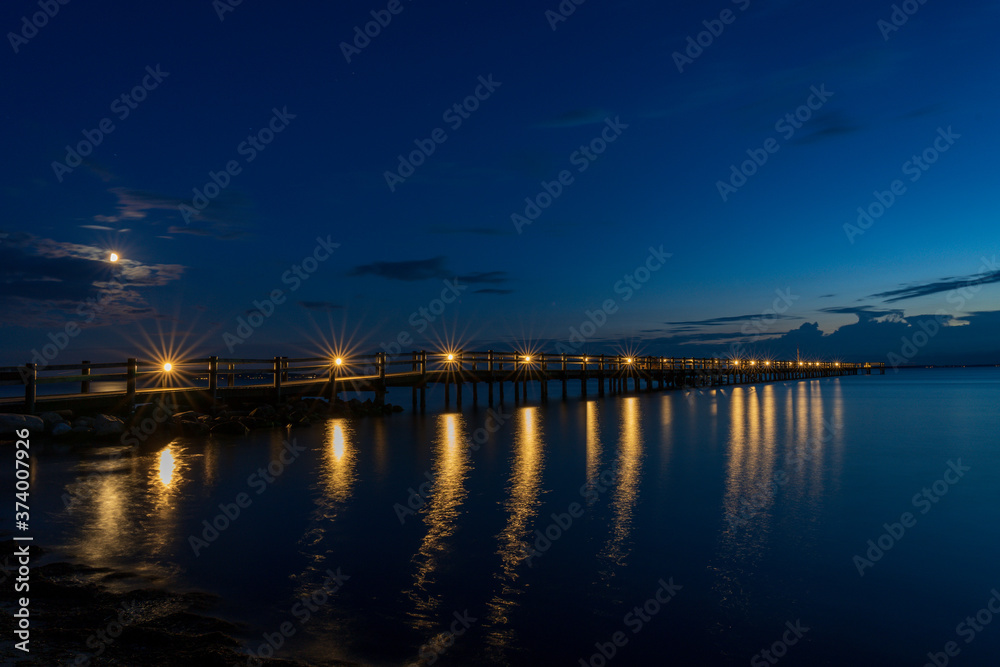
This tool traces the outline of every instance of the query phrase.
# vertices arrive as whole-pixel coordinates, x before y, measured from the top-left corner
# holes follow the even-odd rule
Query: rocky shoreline
[[[252,430],[280,427],[303,427],[330,417],[356,418],[384,416],[404,411],[402,406],[376,403],[369,399],[363,402],[355,398],[348,401],[338,399],[332,403],[321,397],[307,397],[288,400],[277,405],[265,404],[235,408],[220,404],[211,414],[190,410],[178,411],[166,402],[138,404],[133,413],[122,418],[108,414],[77,415],[71,410],[49,411],[38,415],[0,414],[0,439],[13,439],[17,430],[28,429],[32,437],[45,436],[55,442],[82,444],[119,439],[123,445],[137,445],[153,432],[162,431],[169,435],[236,437],[245,436]]]
[[[87,665],[170,667],[187,664],[209,667],[233,667],[253,664],[262,667],[349,667],[352,663],[337,661],[307,663],[293,660],[252,658],[237,637],[246,635],[248,628],[208,615],[217,598],[204,592],[171,593],[139,581],[136,589],[122,585],[140,577],[131,573],[64,562],[51,562],[32,567],[29,593],[31,620],[30,653],[26,654],[14,648],[16,620],[8,609],[0,610],[4,640],[0,641],[0,652],[5,664],[30,666]],[[15,541],[7,539],[0,542],[0,559],[4,564],[4,578],[10,578],[16,573]],[[36,562],[46,553],[41,547],[31,546],[31,560]]]

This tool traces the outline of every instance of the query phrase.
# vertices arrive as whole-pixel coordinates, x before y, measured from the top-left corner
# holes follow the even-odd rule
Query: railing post
[[[387,358],[386,353],[382,352],[378,353],[376,362],[378,367],[378,379],[376,387],[376,405],[383,406],[386,392],[386,372]]]
[[[81,368],[81,374],[87,376],[91,375],[91,369],[89,365],[91,363],[90,360],[83,360]],[[90,382],[86,380],[81,382],[81,393],[86,394],[90,392]]]
[[[605,355],[601,354],[599,359],[598,374],[598,395],[602,398],[605,394],[604,378],[605,362]]]
[[[37,369],[34,363],[25,364],[24,380],[25,386],[25,408],[27,414],[34,414],[36,406],[36,391]]]
[[[276,355],[273,359],[273,383],[275,399],[276,402],[280,402],[281,398],[282,374],[282,358]]]
[[[426,351],[421,351],[420,356],[420,372],[421,376],[420,391],[420,408],[422,414],[425,411],[426,405],[426,393],[427,371],[427,355]]]
[[[229,373],[227,375],[227,386],[232,388],[235,384],[235,376],[234,372],[235,364],[233,363],[229,363],[228,366]]]
[[[218,356],[211,356],[209,359],[209,374],[208,378],[209,382],[209,393],[212,404],[215,405],[217,401],[218,377]]]
[[[332,361],[329,373],[329,400],[331,407],[335,404],[337,396],[337,375],[339,371],[339,368],[335,361]]]
[[[414,412],[417,410],[418,402],[418,390],[416,382],[412,387],[411,392],[412,404],[412,408]],[[417,351],[413,351],[412,353],[411,372],[417,372],[419,369],[419,356]]]
[[[127,361],[126,398],[126,402],[130,411],[134,408],[136,397],[136,380],[138,367],[137,358],[129,358]]]
[[[494,403],[493,385],[494,379],[494,354],[492,349],[487,352],[488,389],[488,405],[492,407]]]

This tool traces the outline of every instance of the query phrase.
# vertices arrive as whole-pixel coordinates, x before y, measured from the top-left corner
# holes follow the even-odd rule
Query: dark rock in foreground
[[[62,562],[57,562],[31,568],[31,615],[36,621],[32,625],[28,655],[14,649],[11,641],[5,641],[0,649],[0,658],[17,659],[20,666],[85,665],[172,667],[179,665],[230,667],[247,666],[250,656],[234,636],[247,633],[248,629],[207,614],[217,599],[205,593],[174,593],[151,587],[142,587],[122,593],[112,592],[102,583],[115,580],[120,589],[122,581],[133,578],[131,574]],[[264,667],[347,667],[353,663],[332,660],[314,664],[281,659],[260,659],[252,663]],[[6,638],[14,637],[16,620],[10,611],[0,609],[0,625]],[[13,555],[18,545],[12,540],[0,541],[0,560],[17,560]],[[42,556],[42,549],[32,544],[31,559]]]

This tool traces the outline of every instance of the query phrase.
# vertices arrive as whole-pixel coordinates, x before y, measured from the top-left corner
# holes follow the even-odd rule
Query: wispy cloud
[[[36,237],[26,232],[11,234],[0,249],[0,281],[4,286],[0,301],[6,313],[5,324],[24,326],[54,326],[79,317],[81,309],[93,309],[93,303],[102,304],[94,321],[100,323],[122,323],[157,315],[141,295],[139,289],[166,285],[181,278],[185,266],[173,264],[146,264],[124,257],[112,266],[107,262],[104,250],[97,247]]]
[[[761,318],[761,313],[756,314],[735,316],[720,317],[693,321],[678,321],[666,322],[664,324],[680,326],[720,326],[737,323],[750,321]],[[769,316],[769,319],[800,320],[804,318],[794,316],[777,314]]]
[[[1000,282],[1000,270],[993,269],[982,273],[963,277],[948,277],[929,282],[912,284],[888,291],[873,294],[869,298],[880,299],[887,303],[893,303],[963,288]],[[992,267],[996,266],[995,259],[992,264],[986,263]]]
[[[347,275],[356,276],[373,275],[393,280],[408,281],[415,281],[447,277],[445,266],[446,259],[443,255],[423,260],[413,260],[390,262],[375,262],[354,267]]]

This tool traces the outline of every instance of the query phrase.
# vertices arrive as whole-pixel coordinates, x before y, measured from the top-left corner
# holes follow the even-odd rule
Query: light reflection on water
[[[516,432],[514,438],[514,450],[508,487],[508,497],[504,505],[507,521],[505,528],[497,537],[501,568],[494,575],[500,588],[487,605],[487,642],[495,652],[516,644],[517,633],[509,620],[523,590],[519,582],[525,559],[531,548],[530,542],[540,505],[544,467],[544,435],[538,408],[526,407],[516,413]]]
[[[442,595],[434,590],[437,572],[443,560],[452,554],[451,538],[455,533],[467,493],[465,485],[470,463],[466,422],[461,414],[444,414],[436,417],[438,432],[432,444],[433,456],[433,485],[430,497],[421,511],[422,520],[427,527],[427,531],[413,560],[416,565],[413,587],[407,594],[414,606],[412,628],[419,630],[427,630],[435,626],[442,611]]]
[[[259,559],[277,576],[251,589],[261,608],[277,610],[263,622],[270,632],[286,619],[291,600],[316,588],[328,568],[343,567],[353,578],[288,645],[324,634],[326,655],[351,655],[363,663],[402,664],[456,612],[468,607],[481,620],[449,650],[441,664],[540,664],[589,654],[619,628],[624,609],[651,596],[656,578],[675,576],[686,587],[656,621],[657,629],[634,639],[620,664],[647,664],[661,654],[654,647],[688,643],[693,651],[723,640],[742,663],[774,639],[772,626],[805,611],[836,627],[838,610],[850,609],[872,622],[878,608],[899,611],[921,604],[920,591],[896,585],[883,597],[851,568],[851,553],[908,506],[911,495],[937,477],[948,458],[977,455],[975,469],[875,568],[873,576],[908,582],[904,575],[972,576],[975,566],[954,567],[934,553],[935,543],[950,545],[949,558],[975,562],[987,549],[958,549],[970,534],[985,545],[991,538],[975,526],[996,525],[992,504],[967,501],[995,496],[985,481],[1000,477],[990,436],[945,441],[956,425],[926,412],[911,409],[906,420],[886,426],[883,418],[923,385],[913,382],[877,389],[879,379],[768,384],[693,392],[622,396],[520,408],[477,452],[469,449],[470,435],[485,422],[482,411],[364,420],[333,419],[292,433],[308,449],[275,486],[255,500],[239,527],[226,533],[198,561],[191,556],[186,537],[239,491],[247,491],[246,475],[282,452],[285,432],[256,432],[243,441],[161,441],[115,460],[93,450],[60,466],[39,458],[32,485],[80,493],[83,499],[70,510],[53,509],[60,519],[57,540],[87,564],[180,572],[178,580],[208,587],[219,573],[244,567],[221,553]],[[531,568],[525,563],[526,549],[554,512],[562,512],[610,467],[618,468],[617,479]],[[963,433],[996,434],[996,386],[986,384],[950,401],[961,412]],[[392,507],[423,481],[428,469],[436,480],[425,505],[401,527]],[[865,464],[881,451],[884,460],[901,461],[891,477]],[[923,609],[908,620],[928,635],[927,623],[949,624]],[[954,606],[978,610],[981,581]],[[936,383],[921,396],[934,397],[961,385]],[[904,398],[872,409],[881,392]]]
[[[642,414],[639,397],[626,397],[621,401],[616,482],[611,502],[613,513],[611,536],[602,551],[601,556],[611,561],[614,566],[623,567],[630,550],[629,537],[633,529],[633,514],[638,498],[642,474],[643,441]]]

